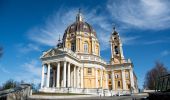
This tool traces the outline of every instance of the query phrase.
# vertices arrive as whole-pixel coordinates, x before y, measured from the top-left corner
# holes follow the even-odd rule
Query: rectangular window
[[[87,72],[90,76],[92,73],[92,68],[88,68]]]
[[[111,79],[111,74],[109,72],[108,76],[109,74],[109,79]]]
[[[129,74],[127,72],[125,76],[127,77],[125,78],[129,78]]]
[[[87,53],[88,53],[88,44],[86,42],[84,45],[84,52]]]
[[[73,43],[71,43],[71,49],[74,53],[75,49],[75,44]]]

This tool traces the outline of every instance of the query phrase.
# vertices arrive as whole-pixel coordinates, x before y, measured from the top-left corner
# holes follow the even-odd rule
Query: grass
[[[31,94],[34,95],[40,95],[53,96],[62,96],[75,95],[88,95],[86,94],[71,93],[48,93],[42,92],[38,92],[36,93]]]

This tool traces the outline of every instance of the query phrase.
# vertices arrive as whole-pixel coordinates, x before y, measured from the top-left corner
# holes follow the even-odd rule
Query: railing
[[[103,59],[97,56],[93,55],[78,55],[74,52],[71,50],[67,48],[61,48],[60,50],[64,51],[73,56],[81,60],[85,60],[94,61],[102,63],[107,64]]]
[[[86,60],[98,62],[106,64],[106,62],[101,58],[97,56],[91,55],[79,55],[79,58],[82,60]]]
[[[71,50],[67,48],[61,48],[60,50],[64,51],[77,58],[80,57],[78,55]]]
[[[131,60],[129,59],[122,59],[122,62],[127,63],[131,63]]]

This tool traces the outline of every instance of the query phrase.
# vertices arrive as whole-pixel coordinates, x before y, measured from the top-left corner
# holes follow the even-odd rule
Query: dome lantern
[[[78,22],[82,22],[83,21],[83,17],[81,13],[81,9],[79,7],[79,11],[76,17],[76,21]]]

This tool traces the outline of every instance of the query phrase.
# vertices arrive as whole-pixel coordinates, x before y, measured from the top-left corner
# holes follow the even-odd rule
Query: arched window
[[[84,44],[84,52],[87,53],[88,53],[88,43],[86,41]]]
[[[75,51],[75,43],[71,43],[71,50],[74,51]]]
[[[115,53],[118,54],[119,54],[118,47],[119,46],[115,46]]]

